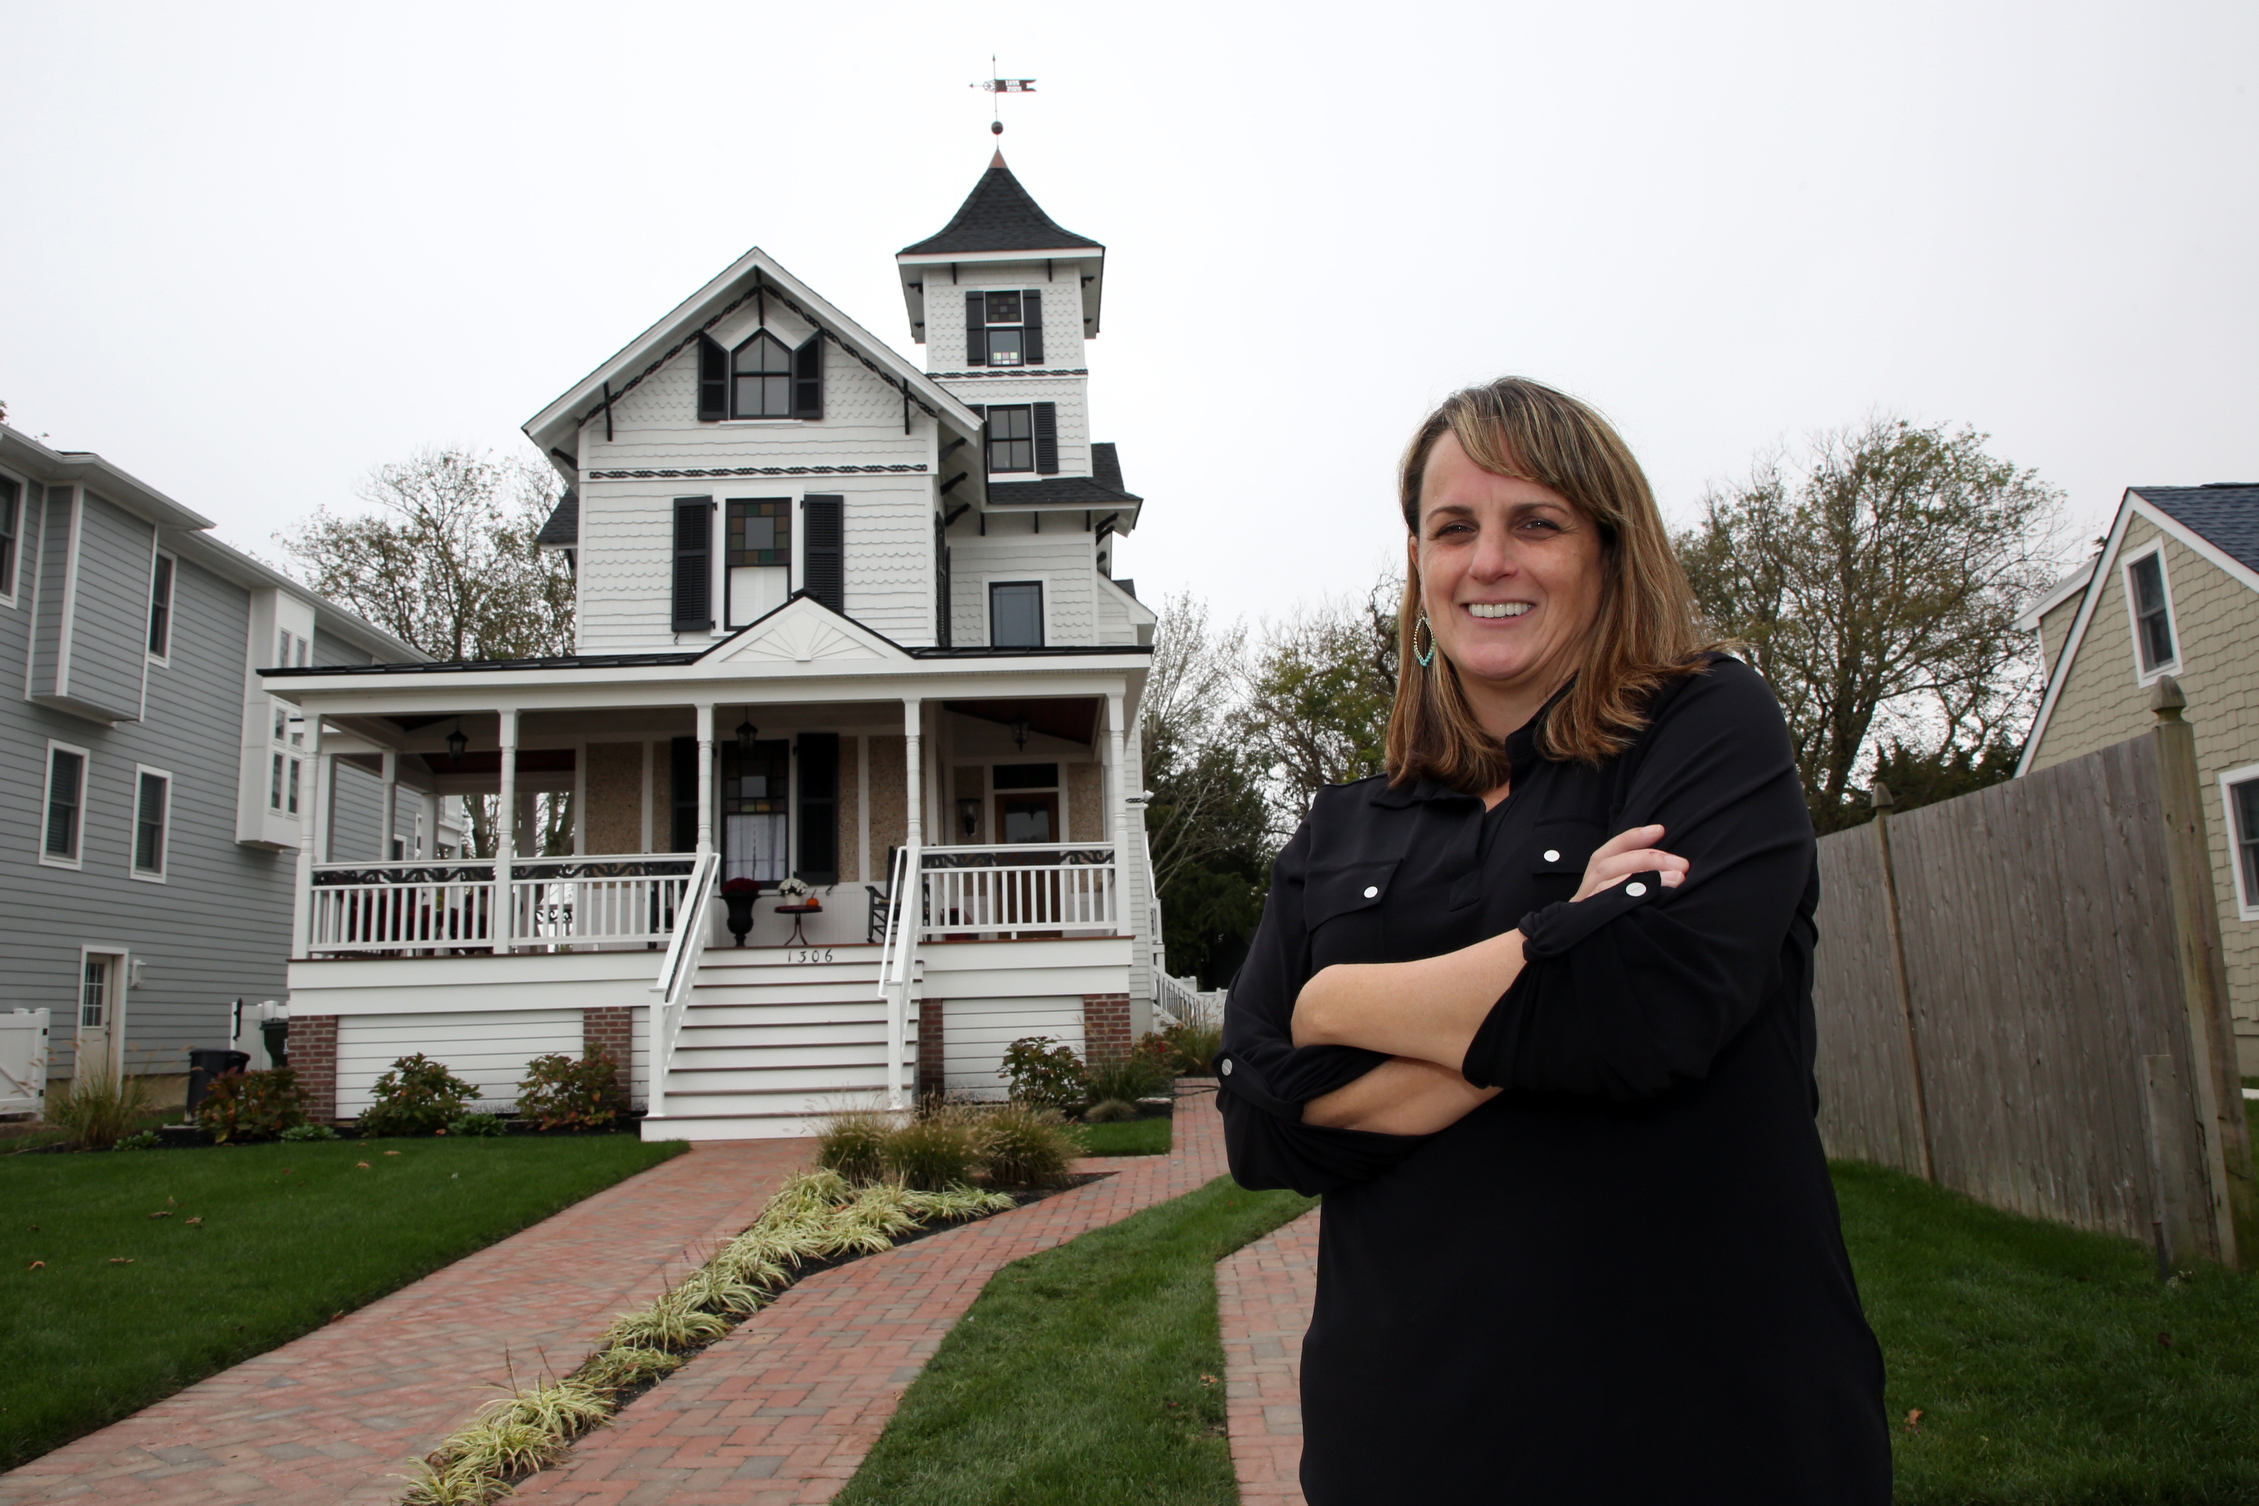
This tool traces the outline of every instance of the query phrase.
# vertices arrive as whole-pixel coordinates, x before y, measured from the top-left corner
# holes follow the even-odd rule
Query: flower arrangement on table
[[[805,907],[813,911],[821,910],[820,901],[809,884],[797,877],[789,877],[777,883],[776,892],[780,902]]]

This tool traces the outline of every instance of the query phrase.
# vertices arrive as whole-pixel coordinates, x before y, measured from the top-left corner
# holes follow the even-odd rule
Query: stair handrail
[[[913,859],[913,850],[906,845],[895,849],[889,880],[887,919],[883,937],[876,997],[886,998],[896,975],[897,951],[902,945],[906,894],[909,887],[906,872]]]
[[[709,912],[719,857],[711,851],[699,854],[690,875],[668,947],[651,991],[656,997],[650,1012],[649,1085],[646,1113],[651,1120],[664,1118],[665,1081],[689,996],[710,931]]]
[[[924,918],[924,882],[920,844],[906,842],[896,855],[896,866],[890,881],[888,942],[882,952],[879,996],[887,1001],[887,1018],[885,1083],[889,1110],[908,1107],[902,1081],[902,1058],[907,1046],[910,993],[917,944],[922,935]]]

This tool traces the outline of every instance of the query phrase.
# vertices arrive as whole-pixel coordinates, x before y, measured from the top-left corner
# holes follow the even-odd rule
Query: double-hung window
[[[169,656],[170,632],[175,569],[175,561],[170,555],[157,554],[152,579],[147,651],[152,657],[162,660]]]
[[[990,584],[990,645],[997,647],[1040,647],[1044,644],[1042,583],[1037,581],[1022,582],[998,582]]]
[[[40,862],[71,867],[80,866],[86,786],[87,755],[86,750],[50,742]]]
[[[1044,363],[1042,305],[1039,289],[967,292],[967,364],[974,366],[1003,367],[1035,367]]]
[[[133,844],[132,875],[138,879],[161,880],[165,877],[169,843],[169,824],[171,775],[163,771],[139,767],[137,771],[135,820]]]
[[[2244,920],[2259,920],[2259,764],[2223,774],[2221,781],[2241,916]]]
[[[2146,678],[2174,666],[2178,658],[2161,546],[2131,561],[2126,568],[2126,587],[2141,671]]]
[[[791,591],[792,500],[733,498],[725,502],[725,562],[726,626],[733,628],[744,626],[785,603]]]
[[[270,701],[270,759],[268,806],[270,811],[289,816],[299,815],[303,757],[304,722],[302,718],[293,714],[282,701]]]
[[[18,540],[21,533],[22,487],[19,481],[0,475],[0,598],[11,598],[15,593],[15,579],[17,567]]]
[[[991,473],[1012,472],[1032,472],[1036,469],[1035,436],[1032,407],[1028,405],[990,406],[986,411],[988,434],[988,469]]]

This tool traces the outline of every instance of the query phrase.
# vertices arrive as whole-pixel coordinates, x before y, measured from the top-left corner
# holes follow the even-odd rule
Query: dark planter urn
[[[735,946],[743,947],[753,924],[753,909],[758,896],[757,888],[749,886],[740,892],[725,888],[722,895],[727,908],[727,927],[735,939]]]

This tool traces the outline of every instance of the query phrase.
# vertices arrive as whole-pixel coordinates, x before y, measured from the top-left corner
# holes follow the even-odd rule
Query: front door
[[[1010,844],[1050,844],[1058,841],[1058,797],[1056,793],[1031,793],[1007,792],[996,794],[996,830],[1002,843]]]
[[[113,954],[87,952],[83,957],[74,1076],[90,1072],[97,1075],[114,1076],[118,1065],[117,1045],[122,1036],[121,1008],[123,957]]]

